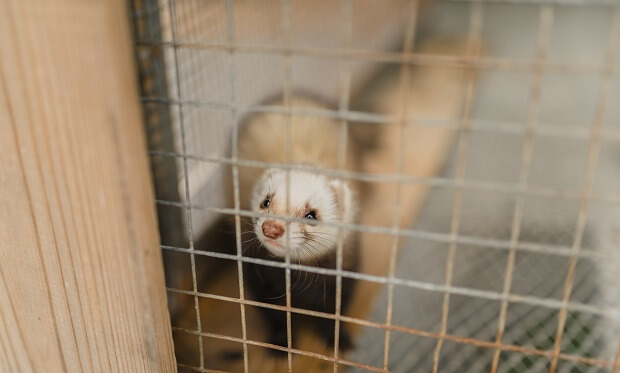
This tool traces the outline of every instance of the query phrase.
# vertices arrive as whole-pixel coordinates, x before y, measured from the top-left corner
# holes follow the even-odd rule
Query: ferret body
[[[239,133],[238,159],[274,163],[302,164],[311,170],[264,169],[245,167],[239,167],[240,203],[242,209],[269,215],[252,218],[251,223],[243,224],[244,256],[284,262],[288,251],[291,263],[335,269],[339,239],[343,244],[343,270],[356,270],[359,261],[356,234],[327,223],[356,223],[356,208],[354,186],[349,182],[328,177],[317,172],[322,168],[337,169],[339,149],[341,145],[341,123],[328,118],[291,115],[290,120],[290,132],[287,132],[287,119],[283,114],[257,114],[243,124]],[[291,269],[291,303],[292,307],[334,314],[336,307],[336,277]],[[255,300],[285,306],[286,302],[285,269],[277,267],[245,263],[244,268],[245,281]],[[278,310],[261,308],[269,329],[271,343],[287,347],[286,312]],[[315,329],[329,347],[334,345],[334,319],[314,318]],[[342,278],[341,311],[345,311],[356,283],[350,278]],[[326,109],[322,105],[310,99],[296,98],[290,103],[295,108]],[[340,328],[339,345],[344,351],[353,345],[345,328]],[[292,338],[294,344],[296,331],[302,323],[301,315],[292,313]],[[351,150],[347,156],[349,168],[356,159]],[[290,139],[290,154],[285,150]],[[297,220],[287,221],[281,217],[289,217]]]

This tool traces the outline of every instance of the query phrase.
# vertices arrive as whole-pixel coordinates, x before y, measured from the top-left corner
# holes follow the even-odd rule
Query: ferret
[[[275,168],[262,169],[239,167],[240,204],[242,209],[269,215],[253,218],[243,226],[243,256],[284,262],[288,251],[291,263],[335,269],[339,239],[343,242],[343,270],[353,271],[357,269],[358,261],[357,233],[324,223],[335,222],[350,224],[356,222],[356,195],[354,183],[321,175],[320,168],[337,169],[342,123],[328,118],[290,115],[290,138],[287,137],[287,118],[281,114],[266,113],[252,116],[240,127],[238,141],[238,159],[275,163],[284,163],[305,166],[304,170],[291,169],[287,170]],[[291,307],[334,314],[336,309],[336,277],[291,269]],[[245,281],[253,298],[258,301],[284,306],[286,301],[285,270],[281,268],[245,263],[244,268]],[[287,347],[286,312],[260,307],[268,328],[269,343]],[[334,345],[334,320],[325,318],[305,318],[301,315],[292,312],[292,343],[300,326],[310,323],[329,347]],[[341,312],[344,313],[349,303],[355,283],[353,279],[342,277]],[[324,105],[312,99],[296,97],[290,105],[296,108],[327,109]],[[347,330],[341,325],[339,339],[340,350],[345,351],[352,347],[352,340]],[[354,163],[353,145],[349,143],[348,168]],[[284,216],[299,219],[288,223],[277,216]],[[285,153],[290,139],[290,155]]]

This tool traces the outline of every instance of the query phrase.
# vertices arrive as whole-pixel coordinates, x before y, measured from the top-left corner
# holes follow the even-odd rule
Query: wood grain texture
[[[2,0],[0,7],[0,371],[13,372],[46,371],[175,371],[175,366],[152,192],[135,79],[126,4],[120,0],[100,1],[41,0],[29,2]]]

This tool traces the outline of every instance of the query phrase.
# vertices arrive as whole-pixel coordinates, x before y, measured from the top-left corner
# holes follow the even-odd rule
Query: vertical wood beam
[[[175,365],[153,196],[134,69],[126,4],[120,0],[79,1],[75,0],[0,0],[0,371],[175,371]]]

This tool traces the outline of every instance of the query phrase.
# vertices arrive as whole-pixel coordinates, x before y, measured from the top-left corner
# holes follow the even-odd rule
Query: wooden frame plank
[[[101,1],[42,0],[25,2],[8,0],[0,3],[0,360],[0,369],[11,371],[175,371],[175,366],[153,197],[136,83],[126,5],[122,0]]]

